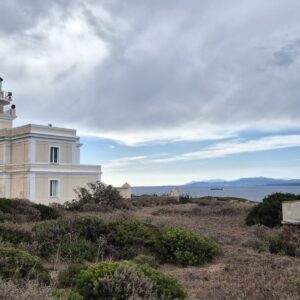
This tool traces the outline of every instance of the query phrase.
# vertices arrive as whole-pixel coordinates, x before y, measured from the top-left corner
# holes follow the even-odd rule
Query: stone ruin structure
[[[174,187],[170,192],[168,195],[170,197],[175,198],[178,202],[180,199],[180,197],[181,193],[179,188],[178,187]]]
[[[127,182],[120,187],[116,187],[116,188],[119,192],[121,196],[125,199],[131,199],[132,191],[131,192],[131,187]]]

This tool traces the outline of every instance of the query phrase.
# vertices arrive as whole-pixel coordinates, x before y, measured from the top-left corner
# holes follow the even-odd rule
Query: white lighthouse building
[[[13,198],[25,198],[37,203],[48,204],[52,202],[61,203],[72,200],[75,197],[74,188],[86,186],[87,183],[101,180],[101,166],[80,164],[80,138],[76,134],[76,130],[56,127],[30,124],[19,127],[13,127],[13,121],[16,117],[16,109],[15,105],[11,105],[12,99],[12,93],[3,91],[2,86],[3,79],[0,77],[0,197]]]

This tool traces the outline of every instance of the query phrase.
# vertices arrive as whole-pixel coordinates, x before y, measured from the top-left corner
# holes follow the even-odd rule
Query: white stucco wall
[[[47,204],[53,203],[53,202],[62,204],[67,201],[71,201],[76,198],[76,193],[75,195],[74,189],[81,187],[86,187],[88,182],[95,182],[97,179],[97,175],[93,174],[89,175],[62,174],[57,173],[50,174],[35,174],[35,198],[34,202],[38,203]],[[59,180],[58,197],[49,197],[49,180]]]

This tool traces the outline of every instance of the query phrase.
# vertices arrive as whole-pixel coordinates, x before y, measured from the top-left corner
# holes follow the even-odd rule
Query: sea
[[[257,186],[235,187],[225,187],[221,190],[211,190],[210,187],[200,187],[180,186],[179,188],[182,194],[187,194],[193,197],[213,196],[226,197],[235,197],[242,198],[258,202],[261,202],[263,198],[273,193],[279,192],[284,193],[300,194],[300,186],[277,186]],[[150,187],[132,187],[132,193],[137,195],[148,194],[156,194],[160,195],[169,193],[173,186],[154,186]]]

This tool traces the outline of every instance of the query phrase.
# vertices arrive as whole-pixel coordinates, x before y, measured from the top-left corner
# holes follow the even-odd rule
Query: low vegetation
[[[38,209],[29,202],[23,203],[18,200],[6,200],[1,202],[1,216],[6,215],[0,224],[0,299],[44,299],[48,300],[123,299],[147,299],[151,300],[166,299],[294,299],[300,298],[299,260],[295,256],[300,255],[296,246],[282,240],[281,229],[259,225],[245,226],[245,218],[255,205],[250,202],[237,199],[219,199],[206,197],[197,199],[186,197],[179,203],[169,203],[165,197],[155,199],[165,204],[148,205],[145,200],[143,207],[129,205],[130,209],[107,208],[107,204],[95,203],[103,208],[92,212],[88,211],[89,200],[80,209],[53,207],[48,210],[43,207]]]
[[[261,203],[255,205],[249,212],[247,216],[245,221],[247,225],[252,226],[250,225],[261,224],[270,227],[281,226],[282,216],[282,201],[291,201],[300,200],[300,195],[296,195],[287,193],[275,193],[271,195],[266,197],[265,197]]]
[[[96,217],[73,217],[38,223],[33,227],[33,233],[32,238],[39,246],[36,254],[51,260],[59,258],[63,261],[76,262],[81,262],[85,261],[94,262],[102,258],[108,257],[116,259],[131,259],[141,254],[154,256],[159,261],[183,265],[198,265],[211,260],[218,252],[218,247],[211,241],[199,235],[184,229],[168,229],[135,220],[124,220],[107,223]]]
[[[164,261],[172,263],[179,264],[184,266],[191,265],[199,265],[204,263],[210,261],[218,254],[219,250],[216,244],[209,240],[199,235],[181,228],[173,228],[165,231],[162,235],[161,256]]]
[[[19,224],[9,223],[5,223],[1,224],[0,222],[0,241],[10,243],[14,245],[18,245],[21,243],[29,243],[31,240],[31,232],[24,230]]]
[[[98,180],[97,182],[93,183],[89,183],[87,188],[84,187],[76,189],[75,192],[77,194],[77,198],[70,202],[66,202],[65,206],[68,210],[75,211],[107,211],[115,209],[129,209],[130,207],[129,202],[123,199],[117,189],[110,185],[106,185]]]
[[[132,261],[137,264],[140,265],[146,264],[155,269],[158,269],[159,267],[159,263],[157,259],[153,256],[140,254],[138,256],[134,257]]]
[[[32,223],[32,210],[38,210],[35,223],[26,226],[7,222],[0,225],[0,235],[3,246],[0,250],[0,278],[7,280],[35,280],[42,284],[49,284],[51,280],[49,272],[43,265],[39,257],[48,265],[57,266],[62,263],[70,266],[61,271],[53,283],[56,287],[51,297],[62,299],[160,299],[185,299],[186,295],[181,285],[172,276],[164,274],[158,270],[161,263],[169,263],[181,265],[199,265],[209,261],[218,254],[218,246],[210,240],[188,230],[179,228],[173,229],[144,222],[125,218],[108,222],[96,216],[82,216],[72,213],[65,214],[58,219],[55,208],[46,209],[42,206],[33,205],[26,203],[25,207],[30,207],[29,218]],[[26,216],[23,202],[19,208],[14,200],[7,200],[2,202],[5,213],[13,214],[12,207]],[[113,260],[108,263],[105,259]],[[98,192],[102,195],[102,189]],[[8,246],[12,244],[15,248]],[[26,249],[28,252],[19,249]]]
[[[46,284],[50,284],[50,276],[48,270],[43,266],[41,262],[38,258],[18,249],[5,247],[0,247],[0,277],[4,279],[22,279],[31,280],[35,279],[42,283]]]
[[[83,296],[84,299],[167,299],[185,299],[186,295],[181,286],[172,276],[164,274],[154,269],[147,264],[139,265],[126,261],[122,261],[118,262],[103,262],[89,267],[83,270],[77,275],[73,289]]]
[[[260,252],[262,252],[266,251],[271,253],[272,254],[285,255],[295,257],[295,256],[299,256],[299,252],[296,245],[290,242],[283,239],[282,234],[280,231],[271,232],[266,230],[257,230],[256,234],[258,238],[258,239],[253,241],[250,245],[251,246],[255,249],[256,249]]]
[[[27,299],[34,300],[57,300],[57,298],[52,295],[52,288],[48,286],[41,286],[38,282],[32,281],[23,281],[19,282],[0,279],[0,299],[5,300],[29,300]],[[63,299],[67,300],[67,298]]]
[[[36,204],[24,199],[14,199],[12,200],[4,198],[0,198],[0,222],[12,222],[17,223],[30,222],[34,222],[44,220],[57,219],[60,215],[58,210],[52,207],[40,204]]]
[[[68,217],[62,218],[55,220],[36,223],[33,227],[32,232],[33,240],[37,242],[38,245],[37,254],[46,258],[56,257],[58,253],[66,254],[61,258],[68,260],[73,258],[76,251],[77,253],[77,260],[86,260],[91,261],[95,260],[96,252],[95,246],[99,237],[107,232],[107,225],[100,219],[96,217],[84,217],[70,216]],[[83,245],[87,246],[87,250],[80,252],[79,250]]]
[[[138,208],[147,207],[159,206],[164,205],[171,205],[179,204],[178,200],[176,198],[167,196],[159,196],[155,194],[150,194],[152,195],[132,195],[130,202],[130,204],[134,207]]]

